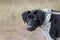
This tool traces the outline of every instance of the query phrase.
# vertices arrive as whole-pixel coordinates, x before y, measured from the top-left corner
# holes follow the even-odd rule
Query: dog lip
[[[31,25],[27,25],[27,28],[31,28],[32,26]]]
[[[28,29],[26,30],[30,31],[34,31],[36,29],[31,27],[33,26],[30,26],[26,28]]]
[[[27,27],[33,27],[31,25],[27,25]]]
[[[36,29],[33,29],[27,28],[28,31],[34,31]]]

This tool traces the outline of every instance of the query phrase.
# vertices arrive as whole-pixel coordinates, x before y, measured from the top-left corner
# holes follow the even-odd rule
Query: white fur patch
[[[46,12],[45,16],[45,20],[42,26],[41,27],[43,31],[42,31],[45,35],[47,39],[48,40],[53,40],[50,36],[49,31],[51,26],[51,22],[49,22],[49,21],[51,17],[51,9],[44,9],[42,10]]]
[[[56,40],[60,40],[60,36],[59,38],[56,38]]]

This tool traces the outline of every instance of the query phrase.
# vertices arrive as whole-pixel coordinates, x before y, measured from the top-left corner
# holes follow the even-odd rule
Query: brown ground
[[[38,27],[35,31],[31,32],[27,31],[25,26],[22,20],[21,16],[22,12],[27,10],[36,9],[48,8],[60,10],[60,0],[0,0],[0,40],[45,40],[46,39],[42,32],[41,31],[40,27],[39,29]]]

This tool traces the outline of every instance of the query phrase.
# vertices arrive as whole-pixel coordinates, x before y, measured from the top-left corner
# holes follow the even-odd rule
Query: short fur
[[[41,26],[42,29],[43,29],[43,31],[45,31],[46,32],[46,34],[49,34],[46,36],[47,37],[47,40],[59,40],[60,38],[59,37],[60,37],[60,15],[57,15],[57,14],[51,14],[52,13],[51,10],[48,9],[48,10],[30,10],[30,11],[26,11],[22,14],[23,21],[27,23],[28,26],[27,29],[28,31],[34,31],[38,27]],[[46,26],[46,28],[45,28],[45,25],[49,25],[49,27],[48,26]],[[48,31],[47,30],[45,31],[45,29],[48,29]],[[42,27],[43,24],[44,26]],[[46,19],[48,19],[46,20]],[[46,15],[47,14],[47,15]],[[47,21],[48,20],[48,21]],[[45,24],[44,23],[45,23]],[[47,32],[46,31],[47,31]],[[51,39],[50,39],[51,38]],[[57,39],[58,38],[58,39]]]

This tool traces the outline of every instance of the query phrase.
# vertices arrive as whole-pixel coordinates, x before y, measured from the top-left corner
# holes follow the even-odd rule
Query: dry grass
[[[31,32],[27,31],[25,26],[22,20],[21,15],[24,11],[28,10],[37,9],[48,8],[55,9],[59,10],[60,8],[60,0],[24,0],[26,1],[22,0],[7,0],[3,1],[5,0],[0,0],[0,40],[45,40],[46,39],[42,32],[41,31],[40,27],[39,29],[38,27],[35,31]]]

